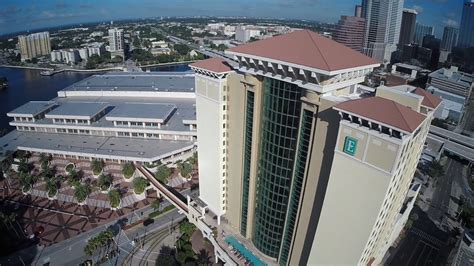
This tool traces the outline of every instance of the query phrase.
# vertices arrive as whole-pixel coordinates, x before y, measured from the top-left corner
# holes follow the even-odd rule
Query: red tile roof
[[[355,100],[347,101],[336,105],[334,108],[338,110],[344,111],[363,117],[367,118],[376,122],[382,123],[406,132],[412,132],[424,121],[425,117],[424,115],[415,111],[408,107],[391,100],[375,96]]]
[[[418,95],[423,96],[423,100],[421,104],[424,106],[435,109],[441,102],[442,101],[440,97],[436,96],[429,92],[421,88],[416,88],[414,92],[414,93]]]
[[[242,45],[232,48],[227,51],[272,59],[318,69],[328,71],[333,71],[363,66],[369,65],[378,64],[375,60],[360,53],[339,43],[308,30],[299,30],[290,33]]]
[[[225,61],[218,58],[211,58],[199,61],[190,64],[190,66],[193,67],[204,69],[212,72],[219,73],[225,73],[233,70],[233,68]]]

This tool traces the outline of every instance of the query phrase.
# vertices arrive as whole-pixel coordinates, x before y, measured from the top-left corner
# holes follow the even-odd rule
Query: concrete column
[[[221,216],[219,214],[217,217],[217,224],[220,225]]]

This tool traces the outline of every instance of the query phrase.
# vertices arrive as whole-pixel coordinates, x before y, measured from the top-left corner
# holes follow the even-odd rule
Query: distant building
[[[360,5],[356,5],[355,8],[354,16],[357,17],[361,18],[362,16],[362,6]]]
[[[454,94],[437,88],[432,86],[428,86],[427,91],[441,98],[442,102],[440,106],[437,110],[434,115],[436,118],[445,119],[449,119],[457,122],[461,119],[464,108],[464,104],[466,103],[466,97]]]
[[[401,47],[403,47],[403,45],[412,43],[414,41],[415,31],[417,12],[417,10],[404,8],[403,11],[400,34],[399,45]]]
[[[441,40],[437,38],[433,35],[425,35],[423,39],[423,42],[422,46],[431,50],[431,56],[429,60],[430,61],[429,66],[430,67],[434,69],[436,69],[438,65],[440,55],[441,41]]]
[[[89,56],[94,55],[94,54],[100,56],[105,52],[106,52],[106,49],[104,43],[98,42],[93,42],[95,43],[90,43],[86,44],[86,48],[87,46]]]
[[[171,49],[169,48],[151,48],[150,50],[151,54],[155,56],[158,55],[167,54],[167,55],[171,53]]]
[[[423,47],[419,45],[413,44],[407,44],[403,46],[402,53],[402,60],[405,61],[410,61],[411,59],[415,59],[420,62],[423,66],[428,66],[431,61],[432,53],[431,49]]]
[[[365,19],[359,17],[353,16],[342,16],[338,23],[335,31],[333,37],[334,40],[351,48],[357,51],[361,52],[363,51],[363,47]]]
[[[109,32],[109,40],[111,56],[113,58],[117,56],[122,56],[120,57],[124,58],[124,42],[123,29],[113,28],[114,29],[109,29],[108,34]]]
[[[89,52],[87,48],[82,48],[78,49],[80,59],[84,61],[87,61],[89,56]]]
[[[70,50],[66,50],[65,53],[66,56],[64,57],[67,64],[75,64],[79,61],[80,57],[79,52],[77,49],[68,49]]]
[[[441,45],[441,49],[445,51],[450,51],[456,46],[458,37],[458,29],[453,27],[446,26],[444,29],[442,42]]]
[[[225,23],[209,23],[208,25],[207,23],[206,29],[210,31],[217,31],[223,29],[225,27]]]
[[[474,0],[464,0],[462,15],[460,27],[459,34],[458,46],[462,48],[474,47]]]
[[[239,41],[240,42],[245,43],[247,42],[253,37],[259,36],[261,33],[260,29],[253,28],[246,26],[238,26],[236,27],[235,36],[235,40]]]
[[[422,44],[424,36],[429,35],[434,35],[434,28],[431,26],[423,25],[419,23],[417,23],[416,22],[415,31],[414,43],[420,45]]]
[[[362,17],[366,19],[364,42],[364,53],[380,62],[391,60],[392,53],[396,51],[396,47],[399,41],[400,30],[403,10],[403,0],[362,0]]]
[[[452,66],[451,68],[441,68],[433,72],[428,75],[428,79],[426,87],[432,86],[441,90],[448,92],[467,98],[469,98],[473,86],[474,80],[474,75],[470,74],[459,71],[457,67]]]
[[[18,36],[18,41],[20,49],[21,61],[23,61],[34,58],[38,56],[45,55],[49,55],[51,51],[50,37],[49,32],[40,32],[36,33],[27,35],[22,35]]]
[[[228,25],[224,27],[223,31],[224,35],[229,36],[231,36],[235,34],[236,30],[236,26],[235,26]]]
[[[61,50],[53,50],[50,55],[51,57],[51,62],[61,62],[63,59]]]
[[[462,238],[460,238],[459,242],[457,245],[455,253],[452,264],[454,266],[460,266],[471,265],[474,261],[474,231],[466,231],[468,232],[464,232]]]

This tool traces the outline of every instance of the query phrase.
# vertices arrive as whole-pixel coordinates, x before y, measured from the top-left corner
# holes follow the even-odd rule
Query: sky
[[[355,5],[360,4],[361,0],[18,0],[0,0],[0,34],[22,31],[31,31],[40,28],[78,23],[166,16],[238,16],[284,18],[315,20],[323,22],[335,23],[341,15],[353,15]],[[436,35],[441,37],[444,25],[458,26],[460,21],[463,0],[405,0],[404,7],[416,9],[419,13],[417,20],[422,23],[434,26]]]

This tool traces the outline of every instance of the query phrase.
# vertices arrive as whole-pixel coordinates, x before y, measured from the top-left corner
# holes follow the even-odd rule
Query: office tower
[[[414,40],[417,11],[413,9],[410,9],[404,8],[402,18],[400,35],[399,44],[400,47],[403,47],[403,45],[412,43]]]
[[[112,58],[116,56],[120,56],[124,59],[124,44],[123,29],[113,28],[114,29],[109,29],[109,40],[111,56]]]
[[[377,92],[377,97],[367,97],[367,91],[359,85],[372,70],[379,65],[376,61],[343,45],[307,30],[301,30],[228,49],[226,53],[239,63],[234,67],[219,59],[210,59],[190,64],[196,74],[195,82],[200,180],[200,202],[203,222],[209,223],[210,219],[217,220],[217,232],[225,227],[225,235],[238,238],[268,264],[292,265],[323,264],[357,264],[367,257],[379,259],[385,247],[386,234],[397,235],[393,219],[400,211],[409,187],[431,118],[420,114],[425,111],[425,97],[412,94],[396,98],[406,93]],[[347,109],[347,105],[363,106],[364,111]],[[369,245],[369,238],[375,237],[377,246]],[[377,225],[375,219],[388,222],[382,227]],[[340,186],[345,180],[349,182],[347,186]],[[344,203],[338,205],[337,197]]]
[[[390,61],[392,53],[396,50],[396,46],[399,40],[400,31],[403,7],[404,0],[362,0],[362,17],[366,20],[364,40],[364,50],[365,54],[380,62],[386,61]]]
[[[416,23],[415,30],[415,38],[414,42],[419,45],[421,45],[423,41],[423,38],[427,35],[434,35],[434,28],[431,26],[425,25],[418,23]]]
[[[474,0],[464,0],[462,15],[460,27],[459,32],[458,46],[461,48],[474,47]]]
[[[362,17],[362,6],[360,5],[356,5],[355,8],[354,16],[356,17],[360,17],[358,18]]]
[[[27,35],[22,35],[18,36],[18,41],[20,49],[21,61],[25,61],[25,60],[34,58],[38,56],[50,54],[51,48],[49,32],[41,32]]]
[[[347,46],[357,51],[362,52],[363,50],[363,41],[365,20],[362,18],[354,16],[341,16],[341,18],[338,23],[338,24],[334,33],[333,39],[338,42]]]
[[[456,46],[458,35],[458,29],[453,27],[447,26],[444,29],[442,42],[441,45],[441,49],[445,51],[450,51]]]
[[[441,44],[441,40],[437,38],[436,39],[434,35],[426,35],[425,37],[424,35],[422,46],[431,50],[432,51],[430,59],[430,62],[428,66],[429,67],[433,69],[437,69],[437,66],[439,61]]]

